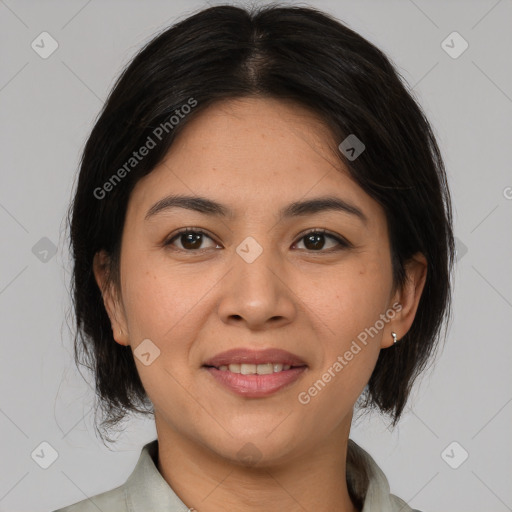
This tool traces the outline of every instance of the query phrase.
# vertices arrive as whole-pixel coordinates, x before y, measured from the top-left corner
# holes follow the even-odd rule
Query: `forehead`
[[[281,204],[322,195],[335,194],[371,210],[379,207],[354,181],[336,153],[337,142],[331,132],[318,116],[309,110],[292,102],[266,98],[244,98],[215,103],[188,121],[175,140],[164,160],[148,175],[138,182],[133,194],[132,208],[141,209],[169,194],[181,193],[211,197],[231,206],[235,214],[249,207],[262,213],[272,204]]]
[[[279,100],[272,98],[259,98],[251,97],[223,101],[210,106],[189,122],[173,145],[176,152],[187,147],[200,145],[212,152],[229,149],[222,155],[237,165],[241,165],[236,159],[246,153],[258,156],[258,161],[271,159],[280,162],[286,157],[298,160],[297,151],[302,155],[310,153],[309,158],[316,154],[320,158],[325,158],[332,149],[335,142],[332,134],[318,115],[303,106],[288,100]],[[333,165],[338,159],[333,155],[329,156]],[[245,167],[250,167],[250,162],[246,162]],[[200,159],[201,155],[193,155]]]

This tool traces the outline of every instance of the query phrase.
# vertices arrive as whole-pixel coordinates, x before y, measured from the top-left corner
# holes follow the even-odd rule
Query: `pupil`
[[[182,245],[187,249],[195,249],[199,247],[200,247],[202,234],[198,233],[186,233],[185,235],[181,235],[185,237],[185,241],[184,243],[182,238]]]
[[[313,233],[306,236],[305,246],[310,249],[320,249],[324,246],[322,238],[323,239],[324,235],[320,233]],[[312,246],[307,247],[310,241]]]

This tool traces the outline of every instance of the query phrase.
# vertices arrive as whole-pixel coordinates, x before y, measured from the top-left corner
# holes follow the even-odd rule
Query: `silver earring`
[[[393,338],[393,343],[396,344],[398,340],[397,341],[397,336],[395,332],[391,332],[391,334]]]

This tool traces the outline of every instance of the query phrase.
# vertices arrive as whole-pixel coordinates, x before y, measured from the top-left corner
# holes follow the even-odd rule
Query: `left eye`
[[[338,246],[342,248],[349,247],[349,243],[343,239],[337,236],[329,234],[324,230],[312,230],[302,236],[299,240],[304,240],[305,242],[306,248],[314,252],[319,252],[320,250],[325,248],[325,238],[330,239],[335,241],[336,243],[334,247]]]
[[[324,230],[320,229],[310,231],[299,238],[299,242],[304,241],[305,249],[314,252],[327,252],[320,250],[325,249],[325,239],[330,239],[335,242],[334,247],[328,247],[329,250],[336,247],[343,248],[351,247],[348,242],[340,237],[328,233]],[[170,246],[174,244],[174,241],[178,241],[181,245],[178,249],[190,252],[201,249],[201,245],[204,237],[214,242],[212,238],[205,232],[199,229],[186,228],[175,234],[172,238],[165,242],[165,246]],[[295,243],[294,246],[299,244]]]

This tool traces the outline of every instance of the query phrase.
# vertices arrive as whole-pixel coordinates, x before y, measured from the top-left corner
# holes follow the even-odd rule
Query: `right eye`
[[[167,247],[173,246],[175,241],[178,241],[181,245],[181,247],[177,247],[177,250],[188,252],[192,252],[205,250],[200,247],[204,240],[203,241],[204,236],[212,241],[214,240],[204,231],[198,228],[184,228],[171,236],[163,245]]]

